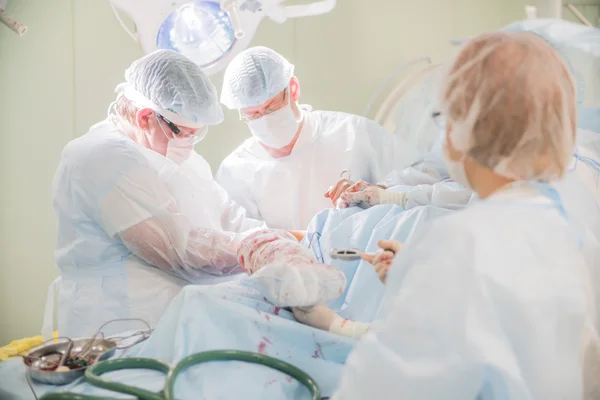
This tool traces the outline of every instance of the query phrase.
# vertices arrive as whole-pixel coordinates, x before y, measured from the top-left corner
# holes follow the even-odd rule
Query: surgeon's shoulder
[[[324,133],[331,132],[331,133],[338,132],[354,132],[359,135],[364,135],[365,138],[374,136],[377,137],[383,135],[387,137],[392,135],[376,122],[363,116],[343,112],[331,111],[313,111],[310,116],[316,119],[323,129]]]
[[[416,250],[423,253],[422,257],[428,258],[438,256],[437,252],[432,252],[431,249],[439,248],[443,248],[445,253],[452,252],[459,254],[471,248],[478,239],[481,222],[481,217],[479,212],[468,208],[458,211],[453,211],[441,213],[439,208],[427,205],[416,208],[408,211],[420,211],[415,228],[416,232],[409,241]]]
[[[325,125],[339,125],[366,126],[372,121],[364,117],[357,115],[349,113],[337,111],[330,111],[316,110],[314,111],[310,111],[310,117],[316,120]]]
[[[93,172],[95,176],[101,175],[126,173],[130,169],[141,165],[146,167],[149,161],[141,154],[139,145],[105,124],[97,124],[82,136],[71,141],[65,148],[61,156],[61,163],[73,170],[88,174]]]

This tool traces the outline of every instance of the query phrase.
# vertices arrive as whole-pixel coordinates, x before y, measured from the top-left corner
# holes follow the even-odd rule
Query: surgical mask
[[[179,165],[183,163],[192,155],[195,145],[203,139],[205,138],[208,131],[208,126],[199,129],[199,131],[194,135],[179,138],[174,134],[170,137],[165,130],[160,122],[160,121],[157,115],[157,120],[160,127],[163,132],[168,139],[167,150],[165,155],[167,159],[169,159]]]
[[[276,149],[282,148],[290,144],[296,135],[301,119],[298,121],[289,103],[279,110],[255,120],[246,121],[252,133],[260,142],[269,147]]]
[[[447,167],[450,177],[457,183],[465,187],[465,188],[472,189],[465,170],[464,163],[464,158],[458,161],[453,160],[449,158],[448,153],[447,147],[443,145],[443,155],[444,161]]]

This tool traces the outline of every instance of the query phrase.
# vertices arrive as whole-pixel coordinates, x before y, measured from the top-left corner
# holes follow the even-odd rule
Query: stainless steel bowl
[[[59,372],[53,371],[46,371],[39,369],[40,364],[46,360],[51,361],[55,361],[61,357],[65,352],[69,343],[68,341],[59,341],[61,342],[43,344],[32,349],[23,356],[23,361],[26,367],[27,372],[30,378],[40,383],[55,385],[64,385],[70,383],[84,375],[86,367]],[[106,359],[112,356],[116,350],[117,344],[110,340],[98,338],[95,342],[88,354],[92,358],[98,357],[98,361]],[[81,338],[77,339],[73,339],[73,347],[71,351],[71,355],[75,355],[81,351],[91,338]]]

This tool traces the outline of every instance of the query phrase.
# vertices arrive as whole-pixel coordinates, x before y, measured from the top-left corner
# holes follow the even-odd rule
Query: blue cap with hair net
[[[221,123],[224,118],[222,109],[218,101],[217,91],[215,87],[199,66],[180,53],[168,50],[157,50],[131,63],[125,74],[126,83],[119,85],[116,90],[139,106],[150,108],[177,125],[192,127],[198,127],[206,125],[215,125]]]
[[[247,49],[236,56],[229,64],[224,74],[223,85],[220,102],[230,109],[242,109],[260,105],[272,98],[288,87],[291,78],[294,72],[294,65],[274,50],[260,46]]]

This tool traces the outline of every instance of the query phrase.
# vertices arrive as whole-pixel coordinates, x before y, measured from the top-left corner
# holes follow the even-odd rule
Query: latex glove
[[[341,200],[338,208],[345,208],[351,206],[358,206],[369,207],[382,204],[395,204],[404,208],[406,206],[407,196],[407,192],[393,192],[381,186],[373,185],[363,181],[359,181],[347,189],[340,197]]]
[[[384,192],[384,189],[361,180],[346,189],[340,196],[340,200],[337,205],[338,208],[345,208],[353,206],[363,205],[369,207],[380,204],[380,192]]]
[[[386,284],[387,274],[392,263],[394,257],[404,246],[404,244],[398,241],[390,240],[381,240],[378,244],[381,250],[374,254],[364,253],[361,258],[373,265],[378,276],[382,283]]]
[[[331,199],[334,206],[337,206],[337,203],[340,197],[348,188],[354,184],[354,182],[347,179],[341,179],[337,181],[335,185],[329,187],[328,191],[324,195],[324,197]]]
[[[356,339],[360,338],[366,334],[370,328],[370,324],[347,320],[341,317],[328,307],[320,305],[309,308],[293,308],[294,317],[300,322],[307,325],[336,334]]]
[[[330,327],[336,318],[342,318],[329,308],[323,305],[318,305],[307,308],[292,308],[293,314],[297,321],[302,323],[328,332]]]

